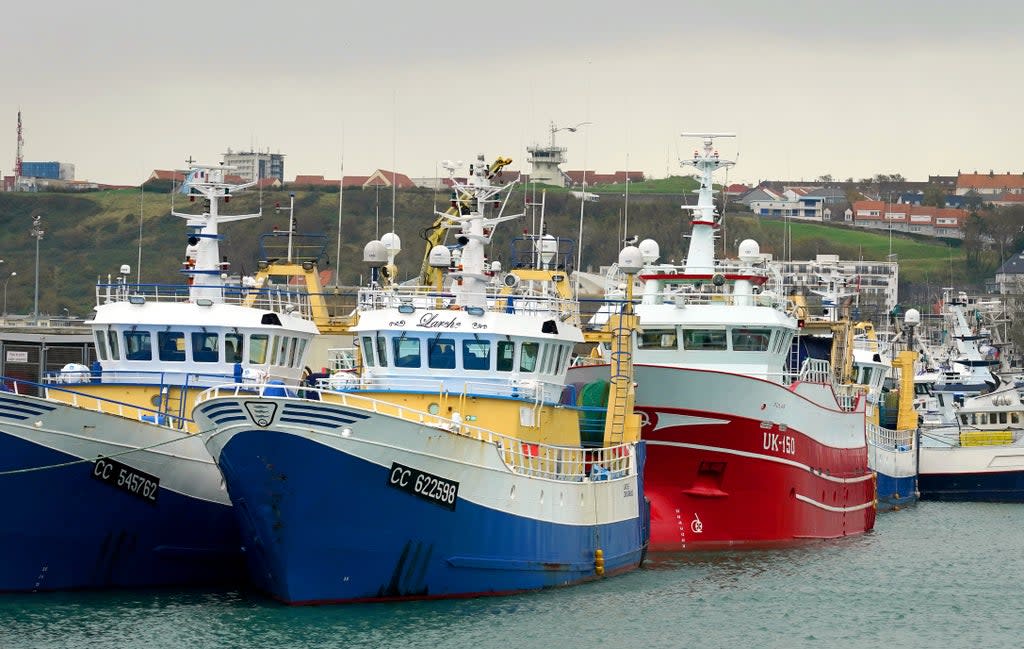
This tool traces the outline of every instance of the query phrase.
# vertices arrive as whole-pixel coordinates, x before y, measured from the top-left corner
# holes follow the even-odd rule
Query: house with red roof
[[[968,174],[959,174],[957,178],[956,195],[965,195],[971,193],[978,194],[986,197],[999,196],[1006,194],[1024,194],[1024,174],[1012,174],[1008,171],[1004,174],[996,174],[992,170],[987,174],[980,174],[976,173]]]
[[[573,170],[562,172],[571,186],[581,186],[585,180],[588,186],[614,184],[623,184],[627,182],[643,182],[645,177],[642,171],[616,171],[613,173],[601,173],[591,170]]]
[[[390,188],[393,184],[396,189],[410,189],[417,186],[407,175],[396,172],[381,169],[377,169],[371,174],[363,185],[364,188],[372,187],[377,185]]]
[[[890,230],[920,234],[930,236],[952,238],[963,238],[963,227],[968,215],[967,210],[955,208],[946,208],[871,200],[855,201],[852,206],[853,214],[853,224],[858,227]]]

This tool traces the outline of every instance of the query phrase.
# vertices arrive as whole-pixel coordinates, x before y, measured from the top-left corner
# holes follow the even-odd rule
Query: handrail
[[[544,402],[544,393],[560,396],[565,384],[530,379],[511,382],[507,380],[495,381],[465,381],[463,377],[437,377],[423,378],[416,376],[403,377],[392,375],[385,377],[370,377],[341,371],[325,378],[316,379],[316,387],[328,391],[351,392],[411,392],[450,393],[456,383],[462,387],[461,395],[470,396],[481,396],[500,397]]]
[[[336,403],[346,407],[401,419],[495,445],[506,467],[516,473],[559,481],[571,481],[615,479],[635,474],[634,450],[627,444],[591,449],[550,445],[539,442],[531,442],[473,425],[457,419],[451,419],[393,403],[347,392],[338,392],[316,388],[303,388],[297,391],[277,384],[225,384],[209,388],[198,395],[195,402],[197,408],[208,400],[219,397],[256,397],[266,399],[287,399],[315,403]],[[313,392],[317,398],[309,398]]]
[[[899,452],[909,452],[913,450],[916,438],[916,430],[912,429],[898,430],[889,429],[869,422],[866,426],[866,433],[868,443],[875,446]]]
[[[576,300],[563,298],[547,293],[540,292],[532,293],[520,285],[522,290],[512,293],[502,293],[499,288],[463,295],[472,302],[475,297],[485,311],[503,313],[551,315],[568,318],[579,318],[579,306]],[[401,285],[384,288],[374,287],[359,289],[357,311],[364,312],[407,306],[430,310],[459,308],[453,293],[441,291],[425,286],[410,286]]]
[[[61,403],[85,410],[146,422],[153,425],[178,431],[195,432],[194,420],[185,416],[172,415],[162,411],[139,405],[81,392],[71,389],[38,383],[11,377],[4,377],[5,386],[8,386],[8,391],[20,396],[35,396],[21,393],[19,386],[40,389],[46,396],[51,392],[58,392],[71,395],[67,402],[47,396],[38,398],[55,403]]]

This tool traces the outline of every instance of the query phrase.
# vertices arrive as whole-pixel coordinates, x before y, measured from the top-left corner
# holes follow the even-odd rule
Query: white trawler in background
[[[697,204],[683,208],[692,211],[692,234],[686,261],[682,268],[658,262],[658,244],[651,239],[640,243],[646,264],[640,273],[643,297],[636,309],[642,331],[636,338],[637,409],[644,417],[643,438],[649,448],[644,487],[651,502],[651,549],[668,551],[839,537],[872,529],[875,520],[874,479],[867,465],[865,430],[866,387],[853,384],[850,323],[798,319],[794,303],[765,288],[770,279],[778,286],[752,239],[739,243],[739,261],[715,259],[715,242],[721,219],[713,200],[713,173],[734,163],[721,158],[713,143],[722,134],[685,134],[702,140],[702,147],[682,163],[697,168],[700,185]],[[809,358],[800,352],[799,337],[812,325],[831,336],[831,358]],[[569,373],[572,381],[588,383],[608,377],[608,366],[577,366]]]
[[[244,576],[240,535],[221,476],[190,416],[195,394],[213,384],[275,379],[296,382],[304,370],[306,349],[317,330],[310,317],[306,294],[289,294],[286,287],[250,291],[224,284],[227,265],[219,253],[221,224],[258,215],[221,215],[220,204],[250,185],[225,181],[226,167],[194,165],[181,192],[207,203],[202,214],[172,213],[186,222],[188,244],[182,270],[188,285],[131,284],[127,267],[115,282],[98,285],[95,318],[89,322],[98,359],[94,367],[71,366],[42,384],[6,379],[11,391],[0,393],[0,502],[5,522],[0,528],[0,590],[19,590],[238,583]]]

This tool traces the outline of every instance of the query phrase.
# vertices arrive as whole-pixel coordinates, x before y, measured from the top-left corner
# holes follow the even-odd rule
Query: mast
[[[23,137],[21,113],[20,108],[17,115],[17,141],[16,148],[15,173],[15,183],[17,184],[22,176],[23,166],[23,148],[24,142]]]
[[[490,243],[494,226],[501,222],[518,218],[524,214],[485,217],[484,212],[489,205],[495,210],[500,202],[498,195],[503,191],[512,187],[511,183],[502,187],[491,185],[492,168],[500,169],[511,161],[501,157],[490,167],[486,164],[484,155],[480,154],[470,169],[470,174],[465,185],[454,179],[454,165],[447,166],[456,195],[460,197],[457,202],[458,215],[453,215],[449,212],[436,214],[447,219],[451,227],[460,227],[458,241],[462,244],[459,269],[448,275],[459,280],[454,287],[456,302],[463,307],[472,306],[486,307],[486,289],[490,279],[486,272],[485,258],[486,246]]]
[[[172,215],[186,219],[189,232],[187,255],[182,271],[188,278],[190,300],[207,299],[217,303],[223,302],[223,282],[222,274],[226,272],[229,263],[221,260],[219,249],[219,224],[227,222],[259,217],[262,213],[231,215],[219,214],[219,201],[228,202],[233,194],[255,185],[258,181],[241,184],[225,182],[225,171],[233,171],[235,167],[203,165],[192,165],[180,191],[194,201],[196,196],[204,197],[209,211],[199,214],[190,214],[171,211]]]
[[[681,206],[692,211],[692,233],[685,266],[685,273],[713,273],[715,260],[714,243],[715,230],[719,227],[721,216],[715,209],[713,193],[713,172],[734,165],[735,161],[722,160],[714,146],[714,138],[735,137],[735,134],[713,133],[683,133],[681,137],[693,137],[703,139],[703,151],[695,150],[692,160],[680,160],[680,166],[692,166],[697,169],[701,185],[698,191],[698,200],[695,206]]]

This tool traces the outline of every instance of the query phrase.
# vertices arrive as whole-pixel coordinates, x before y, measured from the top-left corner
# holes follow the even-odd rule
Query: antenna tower
[[[22,131],[21,111],[19,109],[17,117],[17,141],[15,167],[15,177],[16,181],[22,176],[23,156],[22,152],[24,143]]]

